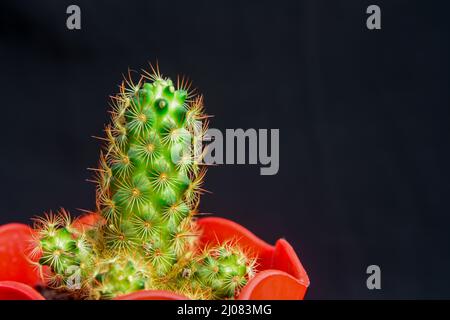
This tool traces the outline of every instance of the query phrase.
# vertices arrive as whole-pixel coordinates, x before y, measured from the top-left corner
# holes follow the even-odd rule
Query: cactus
[[[195,299],[232,298],[254,273],[254,260],[233,243],[220,244],[198,253],[197,240],[199,233],[195,219],[206,171],[200,164],[202,153],[196,149],[198,141],[202,140],[207,128],[207,116],[203,114],[203,99],[190,91],[190,86],[184,78],[178,81],[176,88],[170,79],[162,77],[158,68],[152,68],[153,73],[144,72],[136,84],[129,76],[120,87],[120,92],[112,98],[111,123],[105,127],[104,147],[100,155],[99,167],[95,169],[97,211],[104,218],[104,222],[87,230],[74,227],[66,212],[37,220],[36,239],[38,244],[33,251],[33,256],[41,255],[37,266],[48,266],[52,271],[51,284],[67,288],[74,275],[69,272],[75,265],[81,284],[78,289],[89,298],[106,299],[144,289],[173,290]]]
[[[230,299],[236,296],[249,279],[253,277],[255,272],[256,259],[252,258],[250,253],[245,252],[237,245],[231,242],[228,242],[204,249],[200,255],[196,256],[189,271],[188,281],[196,287],[205,290],[209,290],[210,298],[219,299]]]
[[[153,288],[151,281],[152,279],[149,268],[145,264],[145,262],[138,257],[128,256],[120,256],[103,259],[96,267],[93,274],[92,295],[95,298],[113,298],[119,295],[126,294],[141,290],[149,289]]]
[[[92,240],[88,237],[89,233],[75,227],[75,223],[71,221],[70,215],[63,208],[57,215],[51,212],[43,217],[35,219],[34,227],[35,231],[33,245],[30,254],[30,258],[39,269],[49,285],[53,287],[73,289],[81,289],[81,287],[77,287],[77,278],[88,278],[97,255]],[[44,265],[48,267],[52,270],[52,274],[44,274],[43,269]]]

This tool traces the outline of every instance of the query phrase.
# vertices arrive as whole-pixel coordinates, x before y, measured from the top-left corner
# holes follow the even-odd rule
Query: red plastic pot
[[[309,278],[294,250],[286,240],[282,239],[278,240],[274,246],[270,245],[257,237],[247,229],[236,223],[226,219],[214,217],[199,219],[199,224],[203,231],[200,241],[201,246],[211,243],[222,242],[233,238],[239,244],[249,249],[258,256],[258,273],[247,284],[236,298],[240,300],[294,300],[303,299],[309,284]],[[12,223],[0,227],[0,300],[8,299],[21,300],[40,300],[44,299],[33,287],[42,284],[41,278],[25,256],[25,251],[32,238],[32,230],[28,225]],[[153,290],[151,291],[141,291],[119,297],[115,300],[181,300],[189,298],[171,292]],[[79,220],[79,225],[91,225],[100,219],[95,215],[88,215]]]

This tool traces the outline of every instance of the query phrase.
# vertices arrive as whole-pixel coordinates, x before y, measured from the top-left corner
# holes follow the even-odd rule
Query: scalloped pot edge
[[[258,256],[259,272],[247,284],[241,291],[237,299],[242,300],[296,300],[303,299],[310,283],[308,276],[292,246],[285,239],[279,239],[274,246],[267,243],[242,226],[232,221],[222,218],[210,217],[197,220],[203,232],[200,241],[200,246],[232,239]],[[0,226],[0,300],[10,299],[15,300],[41,300],[45,299],[32,287],[41,283],[40,278],[25,256],[24,252],[32,238],[32,229],[28,226],[17,222]],[[141,291],[118,297],[116,300],[188,300],[188,298],[168,291],[150,290]],[[94,214],[84,216],[77,221],[80,226],[88,227],[98,222],[102,218]]]

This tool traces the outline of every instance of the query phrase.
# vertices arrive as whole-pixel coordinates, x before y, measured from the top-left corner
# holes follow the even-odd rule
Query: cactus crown
[[[233,243],[228,243],[206,249],[199,253],[196,244],[199,233],[195,219],[205,173],[205,169],[200,165],[201,153],[196,148],[198,142],[202,140],[207,128],[207,117],[203,112],[203,98],[191,92],[189,83],[183,78],[178,80],[176,87],[171,80],[162,76],[157,68],[152,68],[152,73],[144,71],[136,84],[129,74],[120,87],[120,92],[112,98],[111,123],[105,127],[104,147],[100,155],[99,167],[95,169],[97,211],[103,216],[103,222],[89,228],[81,228],[71,221],[69,216],[64,210],[58,215],[49,215],[36,221],[36,245],[31,254],[32,258],[40,256],[36,266],[50,266],[51,276],[47,279],[51,285],[71,290],[76,289],[89,298],[112,298],[119,295],[145,289],[159,289],[176,291],[193,298],[232,298],[254,273],[255,260]],[[78,279],[80,284],[73,287],[73,282]]]

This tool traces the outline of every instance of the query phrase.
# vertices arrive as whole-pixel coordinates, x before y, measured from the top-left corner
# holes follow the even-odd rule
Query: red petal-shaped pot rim
[[[26,284],[14,281],[0,281],[0,300],[45,300],[43,296],[34,289]]]
[[[115,298],[114,300],[190,300],[190,299],[186,297],[169,291],[159,290],[143,290],[141,291],[136,292],[129,294],[120,296]]]
[[[33,287],[41,283],[41,280],[38,271],[35,269],[27,258],[25,253],[29,246],[32,240],[32,230],[28,225],[17,223],[11,223],[1,226],[0,227],[0,281],[15,281],[27,284]]]
[[[240,300],[299,300],[303,299],[307,289],[307,286],[301,284],[297,279],[285,272],[277,270],[266,270],[259,272],[254,278],[253,277],[241,291],[237,298]]]
[[[274,247],[270,245],[239,224],[227,219],[215,217],[211,217],[207,218],[198,219],[198,225],[200,226],[202,233],[200,240],[200,248],[210,244],[222,243],[228,240],[233,240],[243,247],[251,250],[251,252],[259,257],[258,263],[262,269],[266,269],[271,268],[274,249]]]
[[[239,293],[238,299],[303,299],[310,281],[296,253],[287,241],[283,239],[278,240],[275,246],[266,243],[244,227],[232,221],[223,218],[211,217],[197,220],[202,231],[202,235],[200,239],[200,246],[231,240],[254,253],[258,256],[258,272]],[[40,277],[25,256],[25,251],[31,238],[31,228],[22,224],[12,223],[0,227],[0,280],[10,280],[1,282],[7,284],[0,288],[0,299],[8,298],[7,293],[14,299],[30,297],[38,299],[44,298],[27,284],[34,286],[40,283]],[[115,300],[185,300],[189,298],[167,291],[150,290],[148,291],[141,291],[119,297]],[[93,214],[82,217],[78,222],[80,226],[90,226],[102,219],[99,215]],[[23,286],[19,285],[13,281],[23,282]]]

